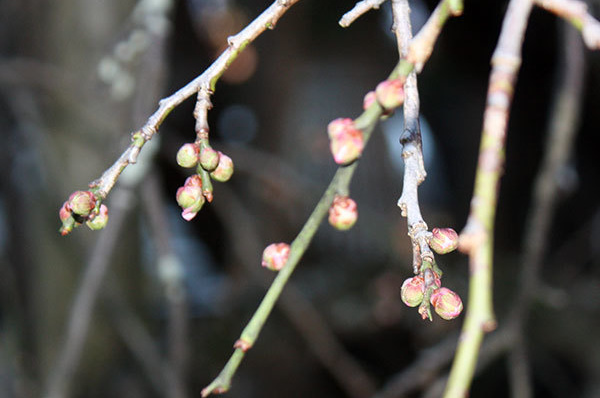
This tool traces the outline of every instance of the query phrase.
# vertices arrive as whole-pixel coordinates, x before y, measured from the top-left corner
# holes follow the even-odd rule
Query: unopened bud
[[[107,225],[108,219],[108,210],[106,205],[101,204],[99,208],[99,212],[90,220],[85,223],[90,229],[94,230],[98,230],[102,229]]]
[[[59,232],[64,236],[71,232],[75,226],[76,222],[72,215],[68,205],[69,201],[64,203],[59,212],[59,217],[62,223],[61,228],[60,226]]]
[[[182,145],[178,151],[176,157],[177,162],[179,166],[186,168],[191,168],[196,166],[198,161],[198,157],[199,149],[197,145],[192,143],[187,143]]]
[[[67,206],[71,211],[71,212],[77,216],[83,217],[87,217],[90,213],[96,206],[96,199],[93,193],[89,191],[77,191],[73,193],[69,198]]]
[[[203,146],[200,152],[200,163],[202,168],[207,171],[211,172],[215,170],[219,164],[220,156],[219,152],[215,150],[209,146]]]
[[[187,222],[194,218],[203,205],[205,200],[202,190],[202,178],[198,175],[194,175],[187,178],[183,187],[181,187],[177,190],[176,197],[177,202],[183,210],[182,216]]]
[[[289,244],[285,243],[273,243],[266,247],[263,252],[262,261],[262,266],[266,268],[274,271],[278,271],[282,269],[285,265],[289,256],[290,250]]]
[[[364,96],[363,103],[363,109],[365,110],[369,108],[373,103],[377,101],[377,97],[375,91],[370,91]]]
[[[434,307],[436,313],[442,318],[446,320],[450,320],[455,318],[462,312],[463,306],[462,300],[461,300],[459,295],[453,291],[444,287],[434,290],[429,301]]]
[[[351,163],[361,156],[364,146],[363,133],[356,128],[352,119],[346,118],[338,118],[329,123],[328,128],[328,133],[330,140],[330,149],[336,163],[342,165],[346,165]]]
[[[354,200],[346,196],[336,196],[334,199],[332,204],[329,209],[329,216],[328,221],[333,227],[339,230],[348,230],[356,223],[358,216],[357,205]]]
[[[382,107],[387,110],[392,110],[403,104],[404,100],[404,79],[398,78],[396,79],[386,80],[378,84],[376,88],[376,96],[377,100]]]
[[[232,159],[228,156],[219,151],[218,152],[219,158],[217,168],[209,174],[215,180],[220,182],[224,182],[230,179],[234,171],[234,165]]]
[[[406,279],[403,283],[401,289],[401,296],[402,300],[407,306],[411,307],[415,307],[419,305],[423,301],[424,293],[424,279],[420,276],[416,276]]]
[[[456,231],[451,228],[432,228],[432,235],[429,242],[430,248],[439,254],[445,254],[454,251],[458,246],[459,239]]]

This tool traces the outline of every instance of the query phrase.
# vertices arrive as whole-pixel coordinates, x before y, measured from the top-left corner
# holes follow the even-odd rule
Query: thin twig
[[[600,49],[600,22],[589,14],[587,4],[582,1],[574,0],[535,0],[535,3],[541,7],[556,14],[561,17],[564,18],[579,30],[580,30],[585,43],[590,49]]]
[[[357,2],[353,8],[342,16],[342,18],[338,21],[339,25],[345,28],[351,25],[354,21],[367,12],[372,9],[378,9],[386,0],[364,0]]]
[[[326,370],[334,377],[341,389],[345,390],[348,396],[357,398],[370,396],[374,390],[375,382],[366,370],[362,368],[358,361],[346,350],[321,314],[294,284],[291,280],[283,291],[277,306],[304,339],[308,347]],[[258,231],[254,227],[250,216],[239,199],[228,187],[224,185],[220,194],[220,200],[215,204],[215,208],[227,227],[232,242],[236,242],[233,248],[236,264],[242,265],[245,269],[260,285],[268,287],[272,280],[261,267],[254,262],[248,260],[248,253],[258,253],[262,249]],[[242,224],[249,226],[243,230],[234,226]]]
[[[528,20],[533,4],[531,0],[511,0],[502,25],[499,41],[492,58],[492,63],[478,164],[470,213],[465,227],[460,236],[460,249],[469,255],[470,277],[468,306],[459,344],[445,392],[445,398],[466,396],[474,373],[478,355],[484,333],[494,329],[496,324],[492,301],[493,232],[500,176],[503,170],[505,142],[509,111],[517,75],[521,62],[521,48]]]

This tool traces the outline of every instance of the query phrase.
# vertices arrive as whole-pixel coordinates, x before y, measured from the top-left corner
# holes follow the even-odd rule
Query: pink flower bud
[[[282,269],[285,265],[289,256],[290,250],[289,244],[285,243],[273,243],[266,247],[263,252],[262,261],[262,266],[269,269],[274,271],[278,271]]]
[[[209,146],[203,146],[200,152],[200,163],[202,168],[209,172],[213,171],[218,167],[220,158],[220,153]]]
[[[224,182],[230,179],[234,171],[234,165],[232,159],[228,156],[219,151],[218,150],[219,159],[218,164],[215,170],[210,173],[210,176],[215,180],[220,182]]]
[[[87,217],[90,213],[96,206],[96,198],[92,192],[88,191],[76,191],[70,195],[67,205],[66,204],[67,208],[71,210],[71,212],[77,216],[83,217]]]
[[[446,320],[450,320],[455,318],[462,312],[463,304],[458,294],[447,288],[443,287],[435,290],[431,295],[430,302],[434,307],[436,313],[442,318]]]
[[[69,206],[69,201],[64,203],[59,212],[59,217],[62,223],[61,228],[60,226],[59,232],[64,236],[71,232],[75,226],[76,222],[71,213]]]
[[[329,216],[328,221],[333,227],[339,230],[348,230],[354,225],[358,218],[357,205],[354,200],[346,196],[336,196],[334,199],[332,204],[329,209]]]
[[[403,104],[404,100],[404,79],[399,78],[391,80],[386,80],[378,84],[376,88],[376,96],[377,100],[382,107],[387,110],[392,110]]]
[[[182,145],[178,151],[176,157],[177,162],[179,166],[186,168],[191,168],[196,166],[198,161],[198,157],[199,149],[197,145],[192,143],[187,143]]]
[[[182,217],[187,221],[189,221],[195,217],[197,213],[202,207],[205,201],[205,199],[202,190],[202,178],[198,175],[192,175],[186,179],[184,186],[178,189],[176,195],[176,199],[178,203],[183,210]]]
[[[377,97],[375,91],[370,91],[364,96],[363,103],[363,109],[365,110],[369,108],[376,100],[377,102]]]
[[[328,128],[328,133],[330,140],[330,148],[333,156],[336,163],[342,165],[346,165],[351,163],[357,159],[362,153],[364,146],[363,133],[354,126],[354,122],[350,119],[346,118],[347,119],[338,118],[329,123]]]
[[[409,278],[404,281],[401,288],[401,296],[402,300],[407,306],[411,307],[415,307],[419,305],[423,301],[424,293],[424,279],[420,276],[414,276],[416,277]]]
[[[445,254],[454,251],[458,246],[459,241],[457,232],[451,228],[432,228],[432,236],[430,239],[429,244],[432,250],[439,254]]]
[[[98,230],[102,229],[107,225],[108,219],[108,210],[106,205],[101,204],[99,208],[99,212],[92,218],[85,223],[90,229],[94,230]]]

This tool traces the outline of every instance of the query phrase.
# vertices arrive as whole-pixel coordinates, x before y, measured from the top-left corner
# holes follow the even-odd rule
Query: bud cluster
[[[349,118],[339,118],[330,122],[328,126],[328,134],[330,141],[330,149],[336,163],[340,165],[347,165],[353,162],[360,157],[364,148],[363,132],[356,128],[353,120]]]
[[[401,288],[401,299],[407,306],[414,307],[419,306],[419,313],[423,319],[427,318],[431,319],[431,306],[442,319],[448,320],[456,318],[462,311],[463,305],[459,295],[450,289],[441,286],[441,271],[437,266],[435,261],[429,262],[424,260],[418,275],[405,280]],[[452,228],[434,228],[428,240],[428,242],[432,250],[439,254],[446,254],[456,249],[458,245],[458,235]]]
[[[75,191],[70,196],[68,200],[64,202],[59,212],[59,217],[62,223],[60,232],[63,236],[68,234],[76,227],[85,222],[88,227],[93,230],[103,229],[106,225],[108,220],[108,210],[106,206],[100,202],[93,192],[89,191]]]
[[[177,202],[183,210],[182,217],[188,221],[192,220],[200,210],[206,201],[211,202],[213,197],[211,179],[220,182],[224,182],[230,179],[234,170],[233,162],[230,157],[214,149],[209,145],[207,140],[201,140],[193,143],[187,143],[181,146],[177,153],[176,159],[178,164],[182,167],[189,168],[196,168],[197,173],[187,178],[183,186],[178,189],[176,195]]]

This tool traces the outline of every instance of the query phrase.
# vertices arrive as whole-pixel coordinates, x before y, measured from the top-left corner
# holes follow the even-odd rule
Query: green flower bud
[[[442,318],[446,320],[450,320],[456,318],[462,312],[463,304],[458,294],[447,288],[443,287],[435,290],[431,295],[430,302],[434,307],[436,313]]]
[[[432,228],[432,235],[429,242],[430,248],[439,254],[445,254],[454,251],[458,246],[459,241],[457,232],[451,228]]]
[[[66,206],[71,212],[77,216],[83,217],[87,217],[96,206],[96,198],[92,192],[88,191],[77,191],[72,193],[70,197]]]
[[[346,118],[338,118],[329,123],[328,128],[328,133],[330,140],[330,149],[336,163],[342,165],[347,165],[351,163],[361,156],[364,146],[363,133],[355,127],[352,119]]]
[[[220,158],[220,153],[209,146],[203,146],[200,152],[200,163],[202,168],[209,172],[213,171],[218,167]]]
[[[187,143],[182,145],[178,151],[176,156],[177,164],[182,167],[187,168],[191,168],[196,166],[198,161],[198,156],[199,150],[197,145],[192,143]]]
[[[234,171],[234,167],[232,159],[228,156],[219,151],[218,150],[219,160],[218,165],[215,170],[210,173],[210,176],[215,180],[220,182],[224,182],[230,179]]]
[[[415,307],[421,304],[423,300],[424,294],[424,279],[420,276],[416,276],[406,279],[403,283],[401,289],[401,296],[402,300],[407,306],[411,307]]]
[[[334,199],[332,204],[329,209],[329,216],[328,221],[333,227],[339,230],[348,230],[354,225],[358,218],[357,205],[355,201],[346,196],[336,196]]]
[[[101,204],[99,210],[98,214],[97,214],[91,219],[86,222],[86,224],[90,229],[94,230],[98,230],[102,229],[107,225],[108,219],[108,210],[106,205]]]
[[[377,100],[382,107],[386,110],[392,110],[398,107],[403,104],[404,100],[404,79],[398,78],[391,80],[386,80],[378,84],[376,88],[376,96]]]

